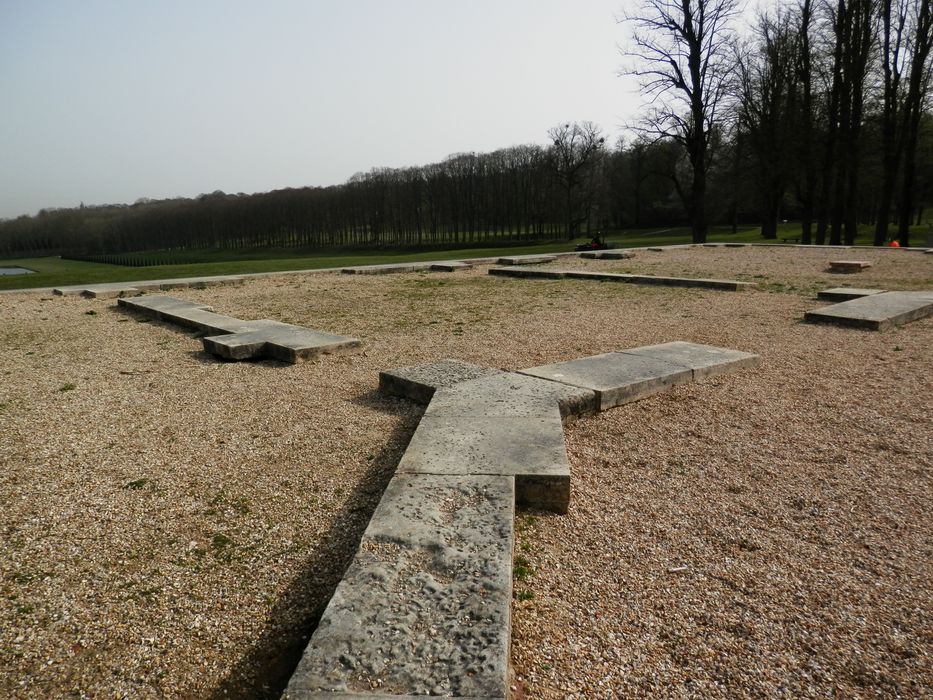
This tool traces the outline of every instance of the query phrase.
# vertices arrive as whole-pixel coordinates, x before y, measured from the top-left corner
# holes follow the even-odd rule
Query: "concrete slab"
[[[460,261],[439,261],[431,264],[429,269],[432,271],[448,272],[452,272],[465,269],[469,269],[473,266],[468,263]]]
[[[397,474],[390,482],[364,534],[358,552],[336,590],[286,690],[287,698],[332,698],[331,693],[346,693],[353,697],[395,697],[435,695],[504,700],[508,694],[508,678],[514,501],[513,478],[501,476],[446,477],[433,475]]]
[[[532,269],[513,267],[495,267],[488,270],[488,275],[525,278],[560,279],[565,277],[568,274],[564,271],[544,269]]]
[[[724,291],[742,291],[754,287],[754,284],[740,281],[697,278],[686,278],[599,272],[573,271],[564,271],[563,276],[567,278],[622,282],[623,283],[681,287],[713,289]]]
[[[673,386],[690,382],[693,378],[693,370],[687,367],[651,357],[641,356],[625,353],[614,352],[521,370],[520,373],[592,390],[596,393],[600,411],[648,396]]]
[[[421,404],[429,404],[436,390],[470,380],[502,374],[500,370],[451,359],[445,359],[438,362],[394,369],[380,372],[379,377],[379,389],[384,394],[404,397]]]
[[[829,301],[841,302],[873,295],[885,292],[886,290],[877,289],[840,287],[820,291],[817,295],[817,299]]]
[[[554,255],[521,255],[517,256],[513,256],[499,257],[497,263],[500,265],[522,265],[537,264],[551,262],[558,258]]]
[[[458,416],[424,416],[397,468],[397,474],[480,475],[502,475],[515,477],[516,500],[520,504],[564,513],[569,508],[570,474],[563,438],[562,424],[558,410],[554,405],[551,415],[546,417],[471,417],[468,421]]]
[[[600,251],[589,251],[580,253],[580,257],[586,259],[610,259],[614,260],[621,259],[629,259],[635,257],[634,252],[626,250],[604,250]]]
[[[242,321],[238,319],[213,312],[210,306],[162,295],[151,295],[132,299],[124,298],[118,299],[118,305],[123,308],[144,314],[161,321],[193,329],[204,333],[215,334],[226,334],[254,330],[256,322]]]
[[[341,272],[345,274],[365,274],[372,275],[415,272],[429,269],[432,263],[426,262],[417,262],[415,263],[401,263],[361,266],[349,267],[341,268]]]
[[[205,350],[224,359],[235,361],[269,358],[294,364],[300,360],[313,360],[325,354],[332,354],[350,351],[359,348],[360,340],[272,321],[246,322],[251,325],[249,329],[242,332],[217,336],[203,337],[202,342]]]
[[[872,263],[868,261],[848,260],[840,260],[836,261],[830,261],[829,266],[830,272],[851,273],[859,272],[872,266]]]
[[[807,312],[804,317],[807,322],[816,323],[826,323],[867,329],[876,331],[907,323],[933,314],[933,290],[924,292],[886,292],[847,301],[814,311]]]
[[[742,368],[757,366],[760,362],[760,356],[740,351],[712,346],[681,341],[666,343],[620,351],[624,354],[651,358],[690,369],[693,374],[692,379],[696,381],[708,377],[726,373]]]
[[[78,285],[53,288],[53,294],[63,296],[84,296],[90,298],[110,299],[125,296],[136,296],[143,293],[143,288],[131,283],[104,283],[92,285]]]
[[[471,419],[485,417],[550,417],[556,405],[563,418],[594,413],[597,409],[595,392],[585,389],[512,372],[499,372],[483,377],[463,382],[436,391],[424,416],[451,416]]]
[[[118,299],[119,306],[143,313],[159,320],[195,329],[207,335],[201,340],[205,350],[227,360],[246,360],[267,357],[285,362],[295,363],[300,360],[314,359],[321,355],[354,350],[360,346],[359,340],[265,319],[246,321],[214,313],[209,306],[167,296],[156,295],[130,299]]]

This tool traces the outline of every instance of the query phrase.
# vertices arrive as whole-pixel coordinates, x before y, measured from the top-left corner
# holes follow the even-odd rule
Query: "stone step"
[[[514,480],[507,476],[443,476],[428,474],[398,474],[391,480],[363,536],[359,550],[330,601],[286,690],[286,698],[333,698],[332,692],[372,698],[436,695],[504,700],[508,694],[514,503]]]
[[[826,323],[878,331],[913,321],[933,314],[933,290],[922,292],[886,292],[858,298],[806,313],[804,319],[812,323]]]
[[[406,273],[429,270],[433,263],[427,262],[413,262],[409,263],[399,263],[359,266],[341,268],[341,272],[345,274],[356,274],[375,275],[399,273]]]

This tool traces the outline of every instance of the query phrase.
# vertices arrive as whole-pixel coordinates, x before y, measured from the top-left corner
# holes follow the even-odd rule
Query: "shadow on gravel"
[[[212,700],[231,699],[272,699],[281,697],[336,587],[356,553],[363,533],[419,422],[415,417],[404,422],[388,436],[385,445],[370,463],[370,467],[347,501],[347,506],[337,514],[330,529],[323,535],[312,557],[303,563],[299,572],[271,611],[265,630],[248,652],[236,662],[231,672],[209,696]],[[352,401],[383,412],[398,412],[400,400],[385,397],[374,391],[360,396]]]

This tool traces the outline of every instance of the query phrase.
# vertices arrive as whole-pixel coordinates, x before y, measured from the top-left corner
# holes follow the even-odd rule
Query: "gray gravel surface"
[[[198,338],[173,326],[141,322],[104,301],[13,293],[0,298],[0,686],[0,697],[259,697],[276,694],[348,560],[417,423],[421,408],[377,394],[378,370],[452,357],[508,370],[641,345],[682,339],[756,352],[764,357],[762,369],[719,378],[576,422],[567,431],[575,488],[570,516],[519,516],[519,550],[535,573],[515,582],[528,599],[514,602],[513,665],[526,697],[697,695],[930,694],[930,436],[933,318],[882,334],[805,325],[799,319],[818,303],[778,283],[787,270],[812,288],[841,284],[817,266],[803,274],[794,250],[701,249],[655,254],[667,260],[640,271],[728,277],[729,265],[763,281],[762,290],[739,293],[489,278],[485,271],[385,276],[300,275],[249,281],[242,287],[172,292],[238,318],[270,318],[363,339],[365,352],[291,366],[272,362],[227,364],[203,354]],[[885,288],[933,287],[928,256],[906,254],[851,279],[858,286],[882,285],[862,276],[881,270]]]

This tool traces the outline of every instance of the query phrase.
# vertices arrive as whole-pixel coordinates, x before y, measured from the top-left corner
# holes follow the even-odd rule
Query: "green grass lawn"
[[[0,290],[172,278],[254,273],[423,261],[571,251],[579,243],[588,242],[588,237],[568,241],[516,246],[411,252],[392,252],[338,251],[310,253],[306,251],[271,250],[158,252],[131,256],[151,255],[160,259],[175,256],[179,264],[134,267],[73,261],[52,257],[0,260],[0,266],[17,266],[35,270],[35,275],[0,276]],[[621,247],[640,247],[690,243],[690,227],[647,229],[608,232],[603,237]],[[733,234],[730,227],[711,227],[708,236],[709,242],[735,242],[780,243],[781,236],[799,236],[799,223],[780,224],[777,241],[763,241],[758,227],[741,227]],[[871,245],[873,232],[871,226],[860,229],[857,245]],[[917,235],[925,237],[928,225],[917,227]]]

